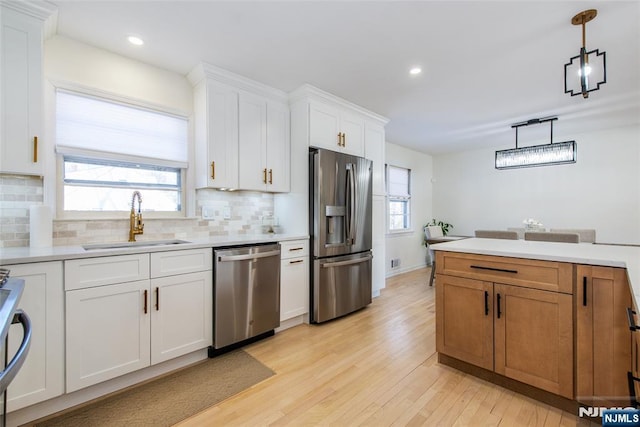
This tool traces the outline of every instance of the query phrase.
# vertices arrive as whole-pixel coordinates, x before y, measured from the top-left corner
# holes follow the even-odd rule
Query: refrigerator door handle
[[[354,211],[356,204],[355,164],[349,162],[346,167],[347,185],[346,203],[347,207],[346,212],[347,216],[346,221],[347,225],[346,232],[348,245],[354,245],[356,233],[355,215]]]
[[[330,268],[349,265],[361,263],[371,260],[373,257],[372,255],[368,255],[368,256],[360,258],[350,260],[334,262],[325,263],[321,264],[323,268]]]

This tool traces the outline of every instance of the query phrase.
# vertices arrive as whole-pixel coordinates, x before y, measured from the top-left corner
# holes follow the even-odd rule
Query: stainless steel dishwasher
[[[214,349],[220,349],[268,333],[272,333],[280,324],[280,244],[267,244],[246,247],[226,248],[214,250]]]

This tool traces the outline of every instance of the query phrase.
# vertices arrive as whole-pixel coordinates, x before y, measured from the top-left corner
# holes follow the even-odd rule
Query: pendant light
[[[575,163],[577,155],[577,147],[575,141],[569,141],[557,143],[553,143],[553,121],[557,120],[557,117],[548,117],[531,119],[525,122],[513,124],[511,127],[516,129],[516,149],[499,150],[495,152],[495,169],[509,169]],[[540,145],[518,148],[518,130],[520,127],[544,123],[550,122],[550,143]]]
[[[570,22],[574,25],[582,25],[582,45],[579,55],[570,58],[570,62],[564,65],[564,75],[565,93],[569,93],[572,97],[581,94],[584,98],[588,98],[590,92],[600,89],[601,85],[606,83],[606,52],[601,52],[597,49],[590,51],[586,51],[586,23],[594,19],[597,15],[597,9],[589,9],[581,12],[574,16]]]

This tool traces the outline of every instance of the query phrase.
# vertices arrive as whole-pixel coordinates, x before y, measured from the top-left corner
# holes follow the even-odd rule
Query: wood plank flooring
[[[556,426],[589,425],[589,421],[439,364],[435,351],[435,287],[428,287],[429,269],[421,269],[388,279],[385,288],[369,307],[351,315],[320,325],[300,325],[277,334],[273,337],[245,347],[246,351],[276,372],[275,376],[179,424],[183,427],[220,425],[275,426],[309,426],[313,425],[362,426],[480,426]]]

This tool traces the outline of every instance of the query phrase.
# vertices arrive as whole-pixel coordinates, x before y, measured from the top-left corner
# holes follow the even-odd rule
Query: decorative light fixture
[[[597,15],[597,9],[589,9],[579,13],[572,18],[571,24],[582,26],[582,45],[579,56],[570,57],[570,62],[564,65],[564,73],[565,93],[570,93],[572,97],[581,94],[584,98],[588,98],[589,92],[594,91],[599,89],[601,85],[606,83],[606,52],[601,52],[597,49],[587,52],[586,47],[586,23],[594,19]]]
[[[519,123],[513,124],[511,127],[516,129],[516,148],[496,151],[495,156],[495,169],[508,169],[530,167],[574,163],[576,162],[577,150],[576,142],[572,141],[553,143],[553,121],[557,120],[557,117],[550,117],[546,118],[538,118]],[[523,126],[545,123],[550,122],[550,143],[541,145],[518,148],[518,129]]]

